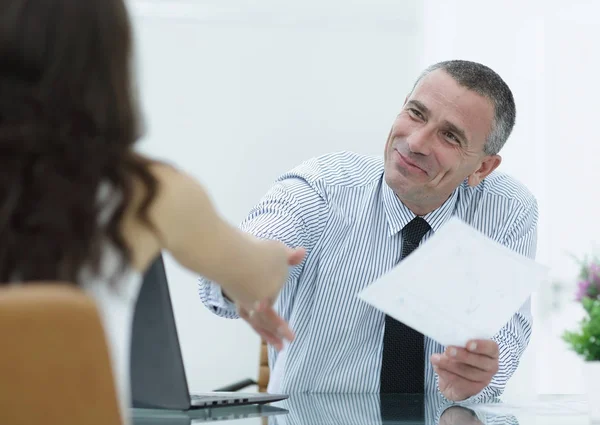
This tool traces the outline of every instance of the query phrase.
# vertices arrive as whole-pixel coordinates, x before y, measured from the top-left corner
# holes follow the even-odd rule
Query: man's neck
[[[420,202],[412,202],[408,200],[403,199],[398,196],[401,202],[413,213],[418,216],[424,216],[434,211],[442,206],[451,196],[451,194],[441,201],[431,199]]]

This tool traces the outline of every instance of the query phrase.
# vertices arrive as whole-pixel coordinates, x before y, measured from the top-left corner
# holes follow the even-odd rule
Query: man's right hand
[[[252,306],[248,306],[237,304],[238,313],[267,343],[272,345],[278,350],[282,349],[285,340],[292,342],[295,336],[286,321],[277,314],[273,308],[274,299],[267,299],[256,303]],[[297,248],[293,249],[286,247],[279,242],[271,241],[261,241],[261,243],[271,244],[271,247],[279,249],[283,246],[286,249],[288,266],[295,266],[301,263],[306,254],[305,248]]]
[[[261,337],[264,341],[273,346],[279,351],[283,348],[284,341],[293,341],[295,336],[286,321],[278,315],[272,307],[270,302],[261,302],[256,305],[254,309],[248,310],[242,307],[238,306],[238,313]]]

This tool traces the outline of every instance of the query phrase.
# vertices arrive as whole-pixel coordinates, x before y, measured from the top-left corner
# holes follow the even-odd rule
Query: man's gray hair
[[[511,90],[498,74],[487,66],[474,62],[462,60],[451,60],[437,63],[428,67],[418,78],[413,88],[428,74],[439,69],[443,70],[451,76],[458,84],[483,96],[491,101],[495,110],[494,121],[484,147],[484,152],[489,155],[494,155],[499,153],[513,130],[516,117],[516,107]]]

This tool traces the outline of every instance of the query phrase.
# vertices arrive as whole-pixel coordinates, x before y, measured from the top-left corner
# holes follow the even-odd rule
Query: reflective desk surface
[[[568,425],[591,424],[587,411],[587,401],[582,396],[570,395],[554,395],[542,396],[532,399],[511,401],[491,400],[476,404],[449,403],[436,396],[381,395],[373,394],[293,394],[286,400],[262,406],[223,407],[197,410],[187,412],[132,409],[133,425],[187,425],[211,422],[219,422],[223,425],[393,425],[408,424],[445,425],[488,424],[550,425],[555,424]]]

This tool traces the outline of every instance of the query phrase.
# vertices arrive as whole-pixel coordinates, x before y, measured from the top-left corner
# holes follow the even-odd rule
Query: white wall
[[[554,374],[540,374],[540,387],[571,393],[581,392],[583,383],[581,360],[559,340],[564,330],[575,327],[583,313],[579,306],[572,302],[575,286],[575,277],[578,272],[576,263],[570,259],[569,255],[575,255],[581,258],[593,252],[599,255],[600,229],[600,204],[597,199],[600,170],[596,164],[600,155],[600,137],[597,132],[600,92],[598,41],[600,37],[600,28],[597,23],[600,7],[599,2],[583,1],[574,1],[563,4],[559,3],[546,14],[546,69],[545,88],[547,95],[547,135],[546,146],[547,158],[548,212],[551,223],[549,244],[552,248],[549,253],[555,276],[565,284],[560,303],[554,314],[548,315],[546,344],[543,348],[544,357],[541,366],[546,370],[553,370]]]
[[[418,72],[417,62],[420,32],[419,3],[383,1],[345,2],[332,0],[281,6],[275,1],[258,1],[249,6],[242,1],[214,2],[179,2],[169,1],[132,1],[138,52],[139,83],[148,129],[141,146],[142,151],[171,161],[191,173],[206,185],[220,212],[236,225],[280,173],[308,158],[326,152],[345,149],[370,154],[381,154],[391,124]],[[259,338],[242,322],[217,318],[204,308],[197,295],[195,276],[168,259],[167,267],[186,368],[192,390],[205,391],[247,377],[257,377]]]

